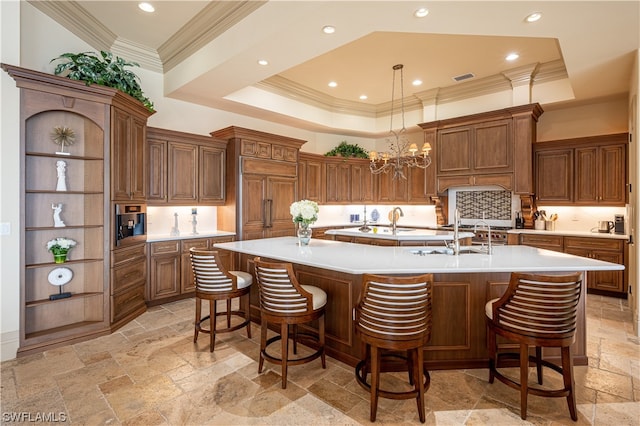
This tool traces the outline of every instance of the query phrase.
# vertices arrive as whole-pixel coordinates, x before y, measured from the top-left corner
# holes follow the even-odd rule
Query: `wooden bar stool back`
[[[370,391],[370,420],[375,422],[379,396],[394,399],[416,399],[420,421],[425,423],[425,408],[424,395],[430,384],[430,377],[423,364],[423,347],[430,341],[432,324],[432,288],[433,278],[432,274],[409,277],[393,277],[365,274],[363,278],[363,288],[355,312],[356,330],[365,345],[365,359],[358,363],[355,370],[358,383],[365,389]],[[414,386],[413,390],[401,392],[380,389],[381,360],[401,359],[406,362],[409,373],[409,383]],[[407,356],[395,354],[388,351],[406,351]],[[367,384],[367,374],[371,371],[371,382]]]
[[[327,296],[323,290],[317,287],[306,285],[301,285],[296,279],[291,263],[279,263],[265,262],[256,256],[255,261],[255,274],[259,289],[261,320],[261,334],[259,368],[261,374],[265,360],[281,365],[282,377],[282,388],[286,389],[287,379],[287,366],[296,365],[307,363],[319,357],[321,358],[322,368],[326,368],[325,353],[325,308]],[[294,358],[289,357],[289,325],[292,325],[293,354],[297,356],[297,342],[306,343],[317,350],[307,356]],[[317,336],[308,332],[298,332],[297,325],[309,323],[318,320],[318,332]],[[277,340],[281,341],[281,353],[279,357],[269,353],[267,348]],[[279,334],[267,340],[268,323],[276,324],[280,326]]]
[[[207,251],[190,248],[190,256],[195,285],[196,307],[194,337],[194,343],[197,342],[199,332],[210,334],[210,351],[214,352],[215,340],[215,334],[234,331],[246,326],[248,338],[251,338],[251,329],[249,311],[249,293],[253,278],[250,274],[240,271],[228,271],[221,262],[218,251]],[[216,327],[216,320],[217,316],[226,316],[226,327],[221,329]],[[202,317],[202,300],[209,300],[209,315]],[[226,300],[226,312],[217,312],[217,304],[218,300]],[[232,310],[231,302],[235,298],[240,298],[240,309]],[[241,322],[232,326],[232,316],[241,318]],[[205,329],[201,325],[209,320],[209,328]]]
[[[511,387],[520,391],[521,407],[521,418],[526,419],[528,394],[546,397],[566,397],[572,420],[577,421],[575,389],[572,360],[570,346],[575,340],[576,320],[582,285],[581,272],[563,276],[548,276],[518,273],[512,273],[508,288],[502,297],[489,301],[485,308],[488,327],[488,332],[490,383],[496,378]],[[563,388],[552,390],[529,385],[528,380],[529,362],[535,363],[538,383],[543,384],[543,365],[561,374],[563,378]],[[502,359],[519,359],[520,373],[519,382],[500,373],[497,369]],[[500,335],[508,340],[519,344],[519,353],[498,352],[496,335]],[[542,347],[558,347],[561,352],[561,367],[542,358]],[[529,346],[535,347],[535,355],[529,355]]]

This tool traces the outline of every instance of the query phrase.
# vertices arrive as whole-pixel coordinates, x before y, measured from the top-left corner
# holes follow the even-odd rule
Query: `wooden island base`
[[[485,306],[486,302],[503,294],[508,285],[510,272],[478,272],[474,273],[435,273],[433,293],[433,326],[431,340],[424,350],[425,367],[431,370],[488,368],[488,352],[486,339]],[[327,293],[328,299],[326,310],[326,352],[330,356],[354,367],[364,356],[364,346],[356,334],[353,319],[353,311],[362,287],[362,276],[294,263],[295,274],[301,283],[320,287]],[[583,291],[579,305],[576,338],[572,351],[575,365],[587,365],[586,345],[585,302],[584,289],[587,283],[583,281]],[[252,286],[250,299],[251,317],[254,322],[260,323],[258,287]],[[253,274],[255,256],[237,252],[240,269]],[[554,361],[560,356],[550,350],[545,349],[544,356]]]

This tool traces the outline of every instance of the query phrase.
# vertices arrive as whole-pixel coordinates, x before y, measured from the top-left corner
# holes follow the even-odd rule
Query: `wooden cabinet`
[[[224,209],[218,209],[218,229],[235,232],[238,237],[244,240],[251,239],[295,235],[295,228],[290,212],[290,205],[301,198],[298,185],[303,184],[308,197],[319,176],[317,163],[309,167],[311,157],[306,157],[305,176],[300,177],[298,170],[298,150],[305,141],[233,126],[210,133],[213,137],[227,141],[227,189],[229,197]],[[311,196],[319,197],[317,192]]]
[[[590,237],[580,237],[544,234],[531,234],[525,233],[520,235],[519,243],[525,245],[596,259],[618,264],[625,265],[625,271],[590,271],[587,275],[588,292],[626,298],[628,286],[628,246],[625,241],[617,239]]]
[[[115,188],[122,188],[127,200],[144,196],[144,188],[137,179],[138,170],[131,167],[131,157],[140,156],[139,136],[143,135],[149,113],[140,102],[114,89],[95,85],[87,86],[82,82],[9,65],[2,64],[2,69],[12,77],[20,89],[20,141],[1,141],[20,145],[20,164],[16,182],[21,192],[19,210],[25,214],[20,225],[20,281],[20,317],[19,356],[90,339],[110,332],[111,278],[110,247],[115,244],[111,230],[111,199],[116,197],[109,181],[105,182],[105,176],[109,176],[110,164],[115,168],[117,175],[110,175]],[[47,242],[59,237],[75,240],[78,244],[69,252],[66,263],[57,264],[47,249]],[[52,141],[52,132],[65,127],[74,133],[74,143],[62,149]],[[61,267],[71,272],[71,279],[62,287],[51,285],[50,277],[56,278],[55,270]],[[127,152],[127,157],[109,158],[114,153],[120,155],[122,146]],[[50,298],[61,290],[71,297]],[[126,172],[118,170],[121,164]]]
[[[350,181],[351,185],[351,203],[358,204],[365,204],[374,202],[374,176],[370,171],[368,160],[354,160],[350,160],[350,167],[351,177]]]
[[[325,186],[323,181],[324,169],[324,164],[323,159],[318,156],[311,154],[300,153],[298,165],[298,187],[300,199],[306,199],[320,203],[324,203],[324,193]]]
[[[438,193],[444,192],[451,187],[463,186],[496,185],[519,194],[529,194],[533,191],[531,146],[536,137],[536,121],[543,111],[537,103],[467,116],[427,123],[419,124],[425,133],[425,138],[433,139],[435,133],[435,144],[433,154],[436,171],[436,184]]]
[[[194,247],[204,250],[213,250],[216,243],[229,242],[235,239],[231,236],[226,237],[216,237],[161,241],[149,243],[149,282],[146,293],[147,305],[155,305],[169,301],[194,296],[195,286],[191,266],[189,250]],[[233,257],[230,252],[224,251],[221,257],[223,265],[228,269],[233,269]]]
[[[225,158],[226,142],[209,137],[149,127],[147,139],[147,161],[149,168],[147,179],[149,191],[147,202],[152,205],[168,204],[183,205],[220,205],[225,203]]]
[[[146,196],[146,165],[145,144],[147,115],[134,113],[112,106],[112,132],[113,138],[111,146],[111,200],[126,201],[132,200],[144,201]]]
[[[565,252],[570,254],[625,265],[625,243],[620,240],[597,238],[571,237],[564,237]],[[610,292],[617,293],[626,297],[627,287],[625,283],[625,275],[624,271],[590,271],[587,275],[587,281],[588,289],[610,293]]]
[[[351,203],[351,165],[342,159],[328,159],[325,163],[325,174],[326,180],[325,189],[326,187],[325,199],[326,203],[336,204],[343,203]]]
[[[126,247],[114,249],[111,254],[110,318],[112,331],[124,325],[137,316],[146,311],[145,298],[144,294],[147,277],[147,250],[145,242]]]
[[[376,176],[377,182],[376,189],[377,187],[376,201],[382,203],[407,203],[409,199],[409,181],[400,177],[395,179],[393,177],[393,173],[382,173]],[[408,168],[404,166],[403,171],[406,177],[408,174]]]
[[[534,145],[536,200],[539,204],[623,206],[627,199],[626,187],[627,179],[627,133],[617,134],[538,143]]]

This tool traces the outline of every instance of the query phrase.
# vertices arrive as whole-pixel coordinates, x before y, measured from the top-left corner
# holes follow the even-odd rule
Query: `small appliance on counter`
[[[614,222],[610,221],[599,221],[598,224],[598,228],[597,228],[599,233],[610,233],[614,228]]]
[[[620,214],[616,214],[614,217],[614,233],[617,234],[625,234],[625,216]]]

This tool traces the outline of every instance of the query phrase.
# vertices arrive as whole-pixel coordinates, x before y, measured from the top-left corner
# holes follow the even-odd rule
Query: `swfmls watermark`
[[[44,422],[53,423],[62,423],[68,421],[68,416],[66,412],[2,412],[2,423],[40,423]]]

